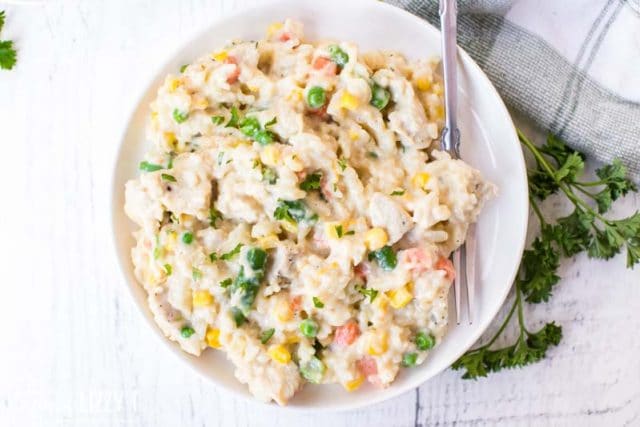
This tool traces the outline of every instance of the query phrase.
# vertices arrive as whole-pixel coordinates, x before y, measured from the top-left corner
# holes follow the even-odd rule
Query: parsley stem
[[[532,209],[540,221],[541,227],[544,226],[548,225],[543,216],[537,204],[532,196],[529,196],[530,206],[531,204]]]
[[[569,185],[556,178],[555,170],[539,151],[535,145],[525,137],[520,130],[517,130],[518,136],[520,140],[529,150],[540,164],[554,180],[558,186],[565,194],[576,206],[580,206],[602,221],[608,224],[608,221],[583,200],[577,197]]]
[[[573,183],[578,186],[590,187],[603,185],[607,183],[603,181],[586,182],[582,182],[574,181]]]
[[[596,200],[596,197],[591,193],[585,190],[579,186],[575,186],[576,189],[587,196],[594,200]]]
[[[494,335],[489,341],[488,343],[471,351],[472,352],[477,352],[488,348],[495,343],[495,342],[504,331],[514,314],[517,306],[518,301],[517,297],[519,293],[517,283],[516,286],[516,299],[513,304],[508,314],[500,327]]]

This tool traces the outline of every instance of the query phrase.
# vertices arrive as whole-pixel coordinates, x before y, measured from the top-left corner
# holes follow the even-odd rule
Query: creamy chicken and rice
[[[304,42],[300,23],[290,20],[270,26],[266,40],[232,43],[199,59],[166,79],[152,103],[148,137],[153,143],[140,166],[141,176],[126,183],[126,214],[139,225],[132,255],[136,276],[148,293],[148,304],[164,334],[194,356],[210,348],[223,351],[235,367],[235,375],[259,399],[285,404],[304,383],[339,383],[350,392],[366,381],[382,388],[392,382],[402,367],[409,369],[424,362],[432,348],[443,338],[447,324],[447,297],[455,272],[447,256],[463,242],[468,225],[476,220],[483,203],[494,191],[472,167],[437,150],[437,139],[443,124],[443,85],[434,72],[436,61],[409,61],[399,54],[379,52],[361,53],[351,42]]]

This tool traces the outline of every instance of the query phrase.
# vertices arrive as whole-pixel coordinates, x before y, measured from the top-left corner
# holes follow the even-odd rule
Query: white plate
[[[485,75],[468,55],[461,51],[459,56],[460,118],[463,158],[480,170],[487,179],[499,186],[499,195],[485,207],[478,224],[478,263],[477,310],[473,326],[452,324],[447,336],[422,366],[410,370],[402,369],[393,385],[383,390],[363,386],[358,392],[348,393],[339,386],[307,386],[289,403],[288,408],[333,410],[352,409],[391,398],[416,387],[448,367],[478,339],[502,305],[516,272],[524,245],[528,214],[527,181],[522,153],[512,121],[500,97]],[[289,17],[302,21],[305,28],[305,38],[313,40],[330,38],[357,42],[362,49],[382,49],[399,51],[412,58],[424,58],[440,54],[440,35],[436,29],[417,17],[384,3],[370,0],[330,0],[314,1],[288,0],[248,10],[212,25],[210,29],[184,45],[156,75],[139,100],[125,129],[114,173],[112,202],[113,232],[117,254],[127,283],[138,306],[157,335],[181,360],[217,385],[242,396],[250,396],[246,388],[234,378],[232,366],[220,351],[207,351],[199,358],[189,356],[162,336],[146,304],[146,293],[134,279],[130,251],[134,243],[132,236],[134,225],[123,212],[125,182],[138,174],[137,166],[145,150],[144,127],[149,114],[148,106],[164,76],[231,39],[262,39],[268,24]]]

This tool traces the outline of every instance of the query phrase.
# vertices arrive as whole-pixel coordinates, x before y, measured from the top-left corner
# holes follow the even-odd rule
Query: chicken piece
[[[372,225],[378,227],[382,227],[386,229],[389,237],[389,244],[392,244],[401,239],[404,234],[410,230],[413,226],[411,218],[407,212],[396,202],[389,197],[381,193],[374,193],[371,198],[369,205],[369,217]]]

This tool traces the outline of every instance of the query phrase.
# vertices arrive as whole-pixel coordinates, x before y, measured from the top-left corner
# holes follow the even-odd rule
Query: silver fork
[[[449,153],[452,158],[460,158],[460,134],[457,124],[457,72],[456,68],[457,56],[457,45],[456,41],[457,27],[457,0],[439,0],[439,8],[442,38],[442,64],[444,81],[445,109],[445,126],[442,133],[441,148]],[[462,288],[466,288],[466,299],[468,323],[471,324],[473,320],[473,314],[475,276],[475,226],[471,225],[467,233],[466,243],[453,253],[452,260],[456,273],[454,285],[456,320],[459,325],[461,321],[461,306],[463,301]]]

